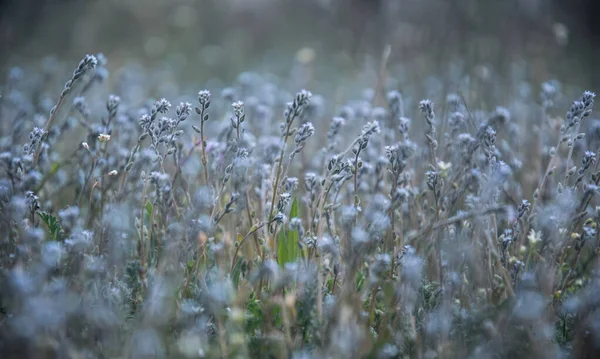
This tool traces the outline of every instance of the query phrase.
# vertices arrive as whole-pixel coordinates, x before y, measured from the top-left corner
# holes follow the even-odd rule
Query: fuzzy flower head
[[[155,102],[152,113],[153,112],[154,113],[158,112],[159,113],[166,113],[171,107],[171,103],[164,98],[161,98],[161,99]]]
[[[208,107],[207,105],[210,104],[211,98],[211,92],[207,90],[202,90],[198,92],[198,101],[200,104],[205,106]]]
[[[110,95],[107,101],[107,108],[109,111],[110,112],[114,111],[118,107],[121,102],[121,98],[119,96],[115,95]]]
[[[291,194],[287,192],[285,192],[280,195],[279,201],[277,205],[277,210],[281,212],[283,212],[291,201]]]
[[[582,168],[585,169],[589,168],[592,164],[596,162],[596,153],[592,151],[585,151],[585,152],[582,158]]]
[[[400,134],[406,137],[410,128],[411,121],[409,118],[405,117],[402,117],[398,118],[398,127],[397,127]]]
[[[585,107],[588,108],[592,106],[593,106],[595,97],[596,97],[596,94],[590,91],[585,91],[582,96],[582,101]]]
[[[309,137],[313,136],[315,132],[315,129],[313,124],[309,122],[307,122],[300,127],[296,133],[295,140],[295,142],[297,145],[302,143],[306,141]]]
[[[566,128],[570,128],[578,125],[580,121],[589,116],[592,112],[593,105],[594,103],[595,93],[589,91],[585,91],[581,97],[581,98],[573,102],[567,113],[565,118],[566,122],[566,127],[563,127],[563,132],[565,132]]]
[[[305,108],[310,102],[312,95],[310,91],[305,90],[301,90],[301,91],[297,93],[295,97],[293,102],[289,103],[284,114],[286,118],[286,122],[290,121],[294,118],[299,116]]]
[[[455,93],[451,93],[446,96],[446,102],[449,108],[452,112],[459,111],[461,104],[462,101],[460,95]]]
[[[44,129],[37,127],[36,127],[30,132],[29,136],[29,140],[32,141],[36,140],[40,140],[45,136],[46,132]]]
[[[185,121],[190,114],[192,109],[192,107],[190,103],[186,102],[181,102],[177,108],[176,107],[176,112],[178,119],[180,122]]]
[[[433,107],[433,101],[427,99],[425,100],[420,101],[419,106],[420,111],[423,113],[429,125],[431,125],[432,124],[435,117],[435,115]]]
[[[337,116],[332,118],[332,127],[339,128],[345,125],[346,121],[343,117]]]
[[[73,79],[76,79],[83,75],[87,70],[93,69],[97,66],[98,62],[96,56],[87,54],[82,60],[81,60],[76,70],[74,71],[73,75]]]
[[[393,109],[396,106],[400,106],[402,102],[402,96],[400,92],[396,90],[395,90],[388,92],[387,97],[388,102]]]
[[[374,122],[369,122],[363,126],[361,135],[364,137],[370,137],[371,135],[380,133],[380,129],[379,122],[377,121],[372,121]]]
[[[284,190],[287,192],[293,192],[298,188],[299,180],[297,177],[287,177],[284,183]]]
[[[363,150],[367,147],[370,137],[374,134],[380,133],[380,129],[379,122],[375,120],[376,121],[369,122],[363,126],[361,133],[357,141],[357,147],[352,151],[358,151]]]

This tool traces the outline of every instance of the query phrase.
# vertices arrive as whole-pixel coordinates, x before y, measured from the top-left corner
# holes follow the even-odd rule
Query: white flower
[[[81,144],[83,148],[89,151],[89,146],[87,142],[82,142],[82,144]]]
[[[534,245],[541,241],[541,233],[539,232],[537,232],[533,229],[531,229],[530,233],[529,231],[528,237],[527,237],[531,245]]]
[[[110,141],[111,137],[110,135],[106,134],[101,134],[98,136],[98,140],[101,142],[106,142]]]
[[[438,162],[438,167],[443,171],[447,171],[452,165],[452,163],[448,163],[441,161]]]
[[[111,176],[115,176],[119,173],[118,172],[117,170],[113,170],[109,172],[108,175]]]

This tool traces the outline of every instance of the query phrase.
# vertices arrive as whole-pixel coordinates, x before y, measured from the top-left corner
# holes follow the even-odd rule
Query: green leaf
[[[147,223],[148,227],[151,223],[150,222],[152,217],[153,207],[152,203],[149,201],[147,201],[145,207],[146,213]]]
[[[60,167],[60,163],[58,162],[54,162],[51,167],[50,172],[49,170],[49,175],[53,175],[54,174],[58,171]]]
[[[252,292],[249,297],[246,304],[246,324],[247,332],[253,333],[255,329],[259,329],[264,322],[264,318],[263,311],[261,307],[261,301],[256,298],[256,293]]]
[[[277,258],[278,264],[282,267],[287,263],[289,262],[288,251],[288,243],[284,228],[281,228],[278,235],[277,252]]]
[[[279,233],[278,237],[277,254],[278,261],[279,265],[283,267],[287,263],[293,263],[297,261],[299,249],[298,247],[299,235],[298,231],[294,231],[286,230],[282,228]],[[299,213],[297,197],[296,199],[295,197],[291,207],[289,219],[299,217]]]
[[[150,218],[153,210],[153,207],[150,201],[147,201],[146,206],[145,204],[146,213],[148,217],[149,218]]]
[[[364,283],[365,282],[365,278],[363,273],[362,271],[358,271],[356,282],[357,291],[361,291]]]
[[[58,220],[56,217],[46,212],[40,211],[36,212],[42,220],[46,225],[48,229],[48,231],[51,237],[54,241],[58,241],[61,230],[62,229]]]
[[[293,198],[295,199],[293,200],[290,212],[290,218],[299,217],[298,203],[297,198]]]
[[[298,257],[299,248],[298,243],[299,239],[299,235],[298,231],[289,231],[288,236],[289,248],[290,252],[289,253],[290,258],[294,263]],[[290,214],[290,218],[300,218],[298,201],[295,197],[291,207]]]
[[[240,278],[241,277],[242,263],[242,258],[238,258],[233,268],[231,275],[232,280],[236,288],[239,284]]]

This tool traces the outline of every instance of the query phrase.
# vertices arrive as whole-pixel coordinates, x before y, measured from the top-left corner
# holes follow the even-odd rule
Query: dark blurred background
[[[534,78],[544,79],[554,76],[569,77],[583,86],[598,87],[600,76],[595,69],[600,60],[600,4],[595,0],[301,0],[0,0],[0,68],[39,60],[41,56],[52,54],[75,61],[85,53],[104,52],[115,67],[131,59],[150,65],[168,63],[175,73],[188,79],[206,79],[207,73],[227,79],[246,69],[265,68],[275,73],[289,71],[289,64],[298,57],[346,70],[359,70],[371,58],[378,59],[387,43],[393,47],[391,61],[405,64],[418,74],[442,67],[451,59],[461,58],[468,65],[487,64],[501,72],[515,60],[528,62]]]

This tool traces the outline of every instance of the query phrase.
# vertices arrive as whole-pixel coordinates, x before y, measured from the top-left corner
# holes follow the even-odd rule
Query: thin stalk
[[[358,179],[357,181],[358,173],[358,162],[360,151],[360,147],[359,145],[354,161],[354,169],[353,178],[354,184],[353,182],[354,188],[354,207],[355,211],[354,216],[354,225],[352,226],[356,227],[357,220],[358,214],[358,205],[359,201],[358,192]]]
[[[321,191],[321,194],[318,196],[312,216],[312,219],[310,223],[310,232],[313,232],[313,225],[316,218],[316,214],[319,212],[318,209],[319,205],[321,205],[321,214],[324,208],[325,202],[329,194],[329,192],[333,184],[330,180],[331,176],[330,172],[325,179],[325,183],[324,187],[327,188],[326,191]],[[360,137],[357,137],[344,151],[337,155],[340,160],[349,152],[351,151],[354,146],[358,143]],[[318,233],[321,223],[320,219],[316,229]]]
[[[61,96],[55,107],[54,106],[55,111],[50,113],[52,114],[50,116],[44,127],[44,131],[47,133],[49,130],[56,117],[56,115],[59,111],[59,110],[68,94],[68,93],[64,95],[61,94]],[[40,140],[37,146],[33,162],[33,167],[36,167],[37,163],[39,159],[41,146],[43,141]]]
[[[235,261],[237,258],[240,249],[246,240],[248,238],[255,233],[264,226],[264,222],[260,222],[255,225],[252,226],[250,230],[242,239],[236,248],[236,249],[232,258],[231,271],[232,271],[235,265]]]
[[[390,232],[391,230],[391,235],[390,242],[391,240],[393,250],[392,253],[396,253],[398,249],[395,243],[396,236],[395,221],[396,218],[395,213],[395,206],[394,197],[397,190],[397,185],[400,173],[397,173],[392,184],[392,188],[390,193],[391,199],[390,211],[391,227]],[[393,255],[391,262],[391,275],[393,278],[395,263],[395,255]],[[399,246],[402,249],[403,245],[402,237]],[[402,221],[402,212],[399,219]],[[402,207],[399,208],[402,210]]]
[[[79,149],[76,149],[69,155],[67,159],[61,162],[56,164],[56,167],[55,167],[48,173],[43,177],[40,183],[36,188],[35,191],[36,193],[43,189],[44,186],[47,182],[49,180],[57,173],[60,168],[66,165],[71,164],[74,160],[73,158],[77,153]]]
[[[145,258],[144,251],[145,253],[144,232],[144,214],[146,195],[147,182],[144,179],[144,184],[142,194],[140,222],[140,247],[139,245],[140,251],[140,260],[142,268],[145,268]],[[149,223],[149,228],[151,225],[151,223]],[[150,222],[150,217],[149,220]]]
[[[94,154],[94,161],[91,169],[88,174],[79,194],[77,198],[76,205],[80,205],[85,188],[87,184],[92,177],[93,173],[95,170],[97,164],[98,156]]]
[[[570,169],[569,164],[570,161],[572,156],[575,145],[575,138],[577,135],[579,131],[581,121],[579,121],[575,128],[573,132],[574,136],[566,159],[565,171],[565,175],[564,180],[566,185],[566,183],[567,179],[569,170]]]
[[[252,222],[252,217],[250,209],[250,200],[248,190],[246,192],[246,212],[250,225]],[[260,256],[261,252],[258,236],[256,232],[254,232],[253,235],[257,252]]]
[[[282,320],[284,325],[285,340],[286,346],[286,357],[290,357],[289,356],[293,348],[293,343],[291,335],[290,324],[286,307],[284,302],[282,302],[281,305]]]
[[[201,115],[200,133],[201,153],[202,151],[201,159],[203,166],[204,178],[206,187],[207,186],[209,186],[208,173],[207,163],[206,150],[206,143],[204,135],[204,119],[205,107],[202,103],[202,107],[200,117]]]
[[[275,202],[277,195],[280,177],[282,168],[283,160],[287,142],[290,132],[291,125],[294,119],[290,112],[286,119],[287,125],[282,148],[280,153],[278,165],[274,184],[272,190],[273,194],[272,195],[270,211],[268,219],[268,223],[272,220],[273,216]]]
[[[374,319],[374,313],[376,302],[376,296],[378,287],[375,285],[370,295],[371,299],[369,314],[369,319],[368,323],[370,327],[373,323]]]
[[[87,70],[95,68],[96,65],[95,58],[86,56],[79,64],[73,75],[66,85],[64,90],[61,92],[61,96],[51,112],[47,122],[43,128],[47,134],[49,130],[56,118],[63,105],[68,97],[73,95],[73,88],[84,76]],[[41,139],[38,143],[33,160],[33,168],[36,167],[39,160],[41,146],[43,141]]]
[[[554,153],[551,157],[541,181],[539,185],[536,189],[534,193],[537,192],[537,196],[533,200],[532,206],[531,207],[532,213],[535,208],[539,198],[540,198],[544,189],[544,186],[547,179],[555,161],[558,155],[560,145],[562,142],[562,134],[559,134],[558,140],[556,145],[554,149]],[[566,171],[568,172],[569,168],[567,161]],[[572,146],[570,152],[572,155]]]

